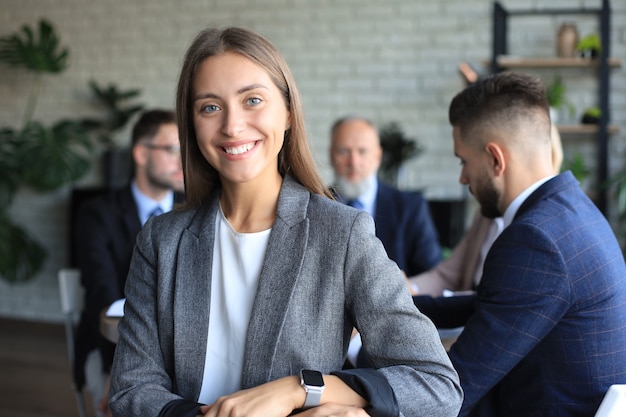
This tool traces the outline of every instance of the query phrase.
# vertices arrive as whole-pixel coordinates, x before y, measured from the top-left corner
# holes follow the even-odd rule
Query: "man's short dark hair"
[[[543,83],[539,78],[526,74],[511,72],[507,71],[489,76],[481,79],[467,87],[453,98],[449,108],[449,120],[451,125],[459,128],[462,132],[466,132],[489,121],[496,121],[502,123],[513,120],[522,115],[542,111],[549,118],[549,109],[545,87]]]
[[[176,123],[176,120],[174,112],[170,110],[160,109],[153,109],[143,113],[135,124],[132,131],[132,146],[136,145],[139,141],[144,139],[151,140],[157,133],[162,124]]]

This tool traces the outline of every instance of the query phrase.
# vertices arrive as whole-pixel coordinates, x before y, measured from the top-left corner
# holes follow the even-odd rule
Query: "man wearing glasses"
[[[133,127],[131,151],[133,164],[132,178],[127,186],[101,194],[87,201],[78,208],[73,238],[76,246],[76,261],[82,275],[82,281],[85,288],[85,307],[78,330],[75,352],[75,380],[79,388],[86,387],[91,394],[99,416],[107,412],[106,385],[113,357],[114,345],[103,338],[99,330],[100,313],[113,302],[124,297],[123,290],[137,233],[149,218],[171,210],[176,203],[181,202],[184,188],[178,133],[174,112],[168,110],[155,109],[144,112]]]

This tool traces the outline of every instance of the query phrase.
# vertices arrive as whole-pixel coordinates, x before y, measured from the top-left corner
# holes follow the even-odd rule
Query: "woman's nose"
[[[245,122],[243,118],[241,113],[237,110],[233,109],[229,109],[224,112],[224,118],[222,128],[222,132],[226,135],[230,137],[235,137],[244,130],[245,126]]]

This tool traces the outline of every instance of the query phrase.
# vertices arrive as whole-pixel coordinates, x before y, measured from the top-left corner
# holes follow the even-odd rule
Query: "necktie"
[[[163,213],[164,212],[162,208],[159,206],[157,206],[151,213],[150,211],[149,217],[157,216]]]
[[[364,209],[364,205],[360,200],[356,199],[352,200],[349,200],[348,203],[349,206],[362,210]]]

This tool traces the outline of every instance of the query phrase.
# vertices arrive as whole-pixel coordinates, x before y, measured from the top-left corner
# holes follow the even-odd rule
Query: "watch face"
[[[320,387],[324,386],[324,382],[322,374],[318,371],[308,370],[305,369],[301,371],[303,381],[307,385]]]

